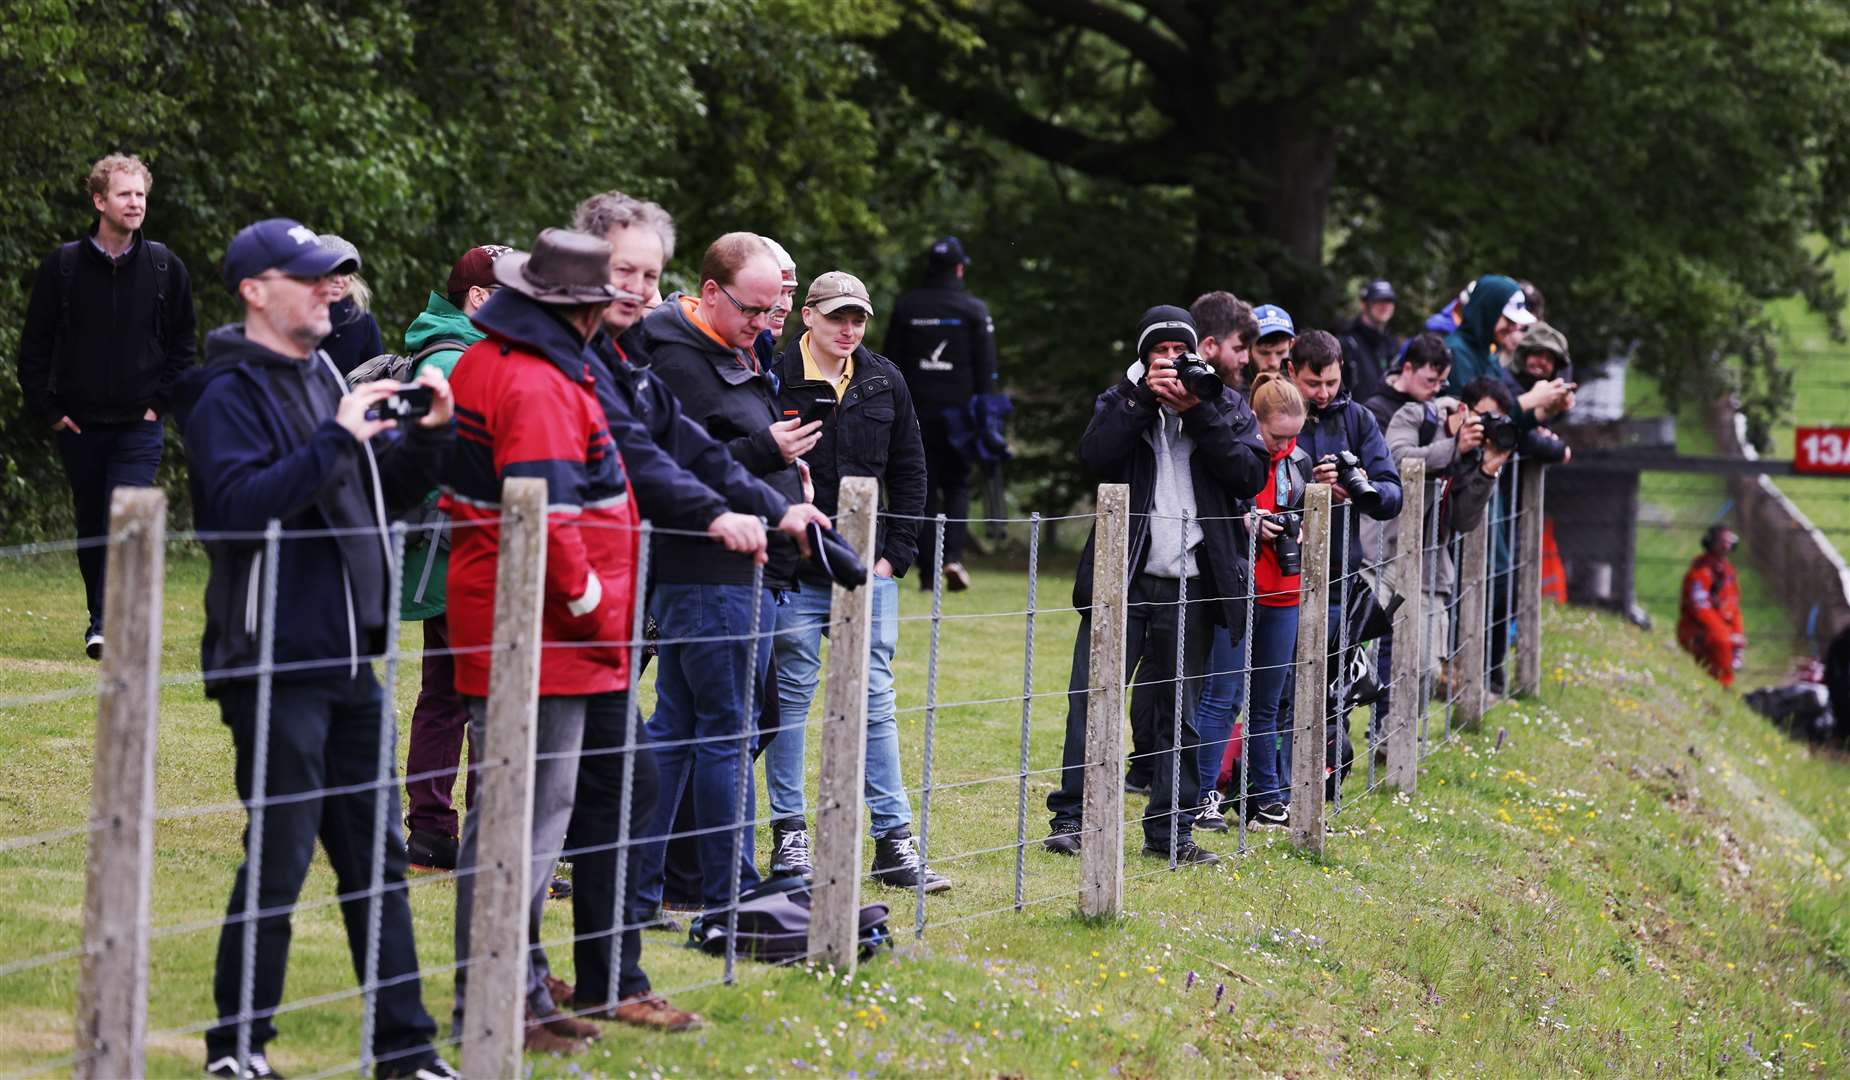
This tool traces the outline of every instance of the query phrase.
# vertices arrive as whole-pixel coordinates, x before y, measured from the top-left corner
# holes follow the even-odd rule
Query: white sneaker
[[[1228,822],[1220,808],[1218,799],[1212,799],[1197,812],[1194,824],[1195,829],[1221,833],[1227,832],[1229,828]]]
[[[86,632],[84,643],[85,654],[92,660],[100,660],[104,643],[104,638],[101,632],[96,630],[91,630]]]
[[[248,1055],[246,1069],[240,1073],[235,1055],[227,1055],[207,1063],[205,1067],[205,1076],[217,1078],[232,1078],[232,1080],[262,1080],[278,1077],[262,1052],[253,1052]]]

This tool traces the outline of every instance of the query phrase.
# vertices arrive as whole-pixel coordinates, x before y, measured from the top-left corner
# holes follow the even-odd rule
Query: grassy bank
[[[1255,1075],[1843,1075],[1850,1048],[1850,925],[1842,853],[1850,844],[1844,765],[1786,741],[1702,678],[1665,641],[1600,616],[1550,609],[1543,694],[1493,711],[1482,732],[1462,733],[1432,755],[1416,796],[1362,795],[1365,776],[1353,776],[1323,859],[1293,853],[1274,832],[1215,868],[1171,874],[1130,850],[1126,916],[1106,925],[1074,917],[1075,862],[1029,850],[1023,912],[1009,911],[1014,863],[1015,826],[1018,701],[949,709],[938,715],[936,782],[930,821],[933,859],[958,887],[930,900],[924,940],[913,940],[911,895],[867,890],[892,904],[901,944],[846,983],[821,973],[743,966],[741,984],[671,995],[708,1016],[705,1032],[669,1038],[612,1030],[585,1058],[533,1061],[537,1075]],[[82,699],[0,711],[0,838],[81,822],[87,813],[91,704]],[[83,684],[92,670],[71,656],[80,594],[68,563],[0,566],[0,698]],[[0,854],[0,963],[77,944],[83,887],[82,844],[74,838]],[[226,813],[161,822],[153,897],[157,928],[216,918],[237,860],[238,815]],[[163,934],[153,945],[150,1068],[163,1077],[197,1073],[198,1037],[171,1030],[208,1015],[212,929]],[[195,685],[164,690],[157,803],[172,808],[231,799],[229,741]],[[0,1071],[68,1053],[76,964],[0,977]],[[947,622],[940,699],[1002,698],[1021,689],[1022,619],[1009,617]],[[351,999],[289,1014],[271,1058],[287,1074],[305,1074],[355,1058],[359,1008]],[[288,999],[345,990],[353,982],[335,909],[324,905],[297,916]],[[927,605],[906,589],[899,678],[907,777],[919,777]],[[167,598],[167,671],[194,670],[203,564],[176,557]],[[450,960],[451,885],[436,881],[412,891],[424,964]],[[947,597],[947,615],[1019,611],[1026,587],[1021,574],[989,567],[971,592]],[[650,933],[644,961],[662,990],[713,979],[719,964]],[[1035,690],[1063,686],[1074,626],[1070,613],[1041,617]],[[1030,767],[1057,765],[1062,698],[1035,699]],[[1043,834],[1049,773],[1029,779],[1029,837]],[[1070,578],[1043,578],[1040,605],[1064,607]],[[319,859],[304,899],[329,897],[333,880]],[[448,1010],[450,979],[425,983],[432,1012]],[[569,912],[554,904],[546,934],[567,937]],[[415,669],[399,692],[407,716]],[[1205,843],[1231,853],[1230,836]]]

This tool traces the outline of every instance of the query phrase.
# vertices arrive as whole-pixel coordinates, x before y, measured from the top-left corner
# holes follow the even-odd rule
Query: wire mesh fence
[[[1540,467],[1514,465],[1526,477],[1474,527],[1453,529],[1443,481],[1413,481],[1412,522],[1393,557],[1369,564],[1354,545],[1360,512],[1316,485],[1302,514],[1305,591],[1282,589],[1261,521],[1283,513],[1181,519],[1175,536],[1225,527],[1238,538],[1237,572],[1179,550],[1174,577],[1131,571],[1126,546],[1092,566],[1090,596],[1067,596],[1073,575],[1050,566],[1042,515],[1025,517],[1025,591],[987,608],[947,604],[940,573],[923,612],[874,605],[875,585],[835,590],[826,616],[793,621],[775,592],[731,633],[649,632],[639,603],[618,640],[562,640],[541,628],[539,555],[528,553],[529,592],[497,596],[492,635],[473,643],[406,645],[398,574],[342,624],[304,635],[280,600],[312,544],[383,543],[393,568],[420,538],[408,530],[162,535],[158,505],[117,507],[104,665],[15,670],[0,685],[0,711],[51,733],[96,710],[95,761],[62,762],[61,782],[95,793],[88,817],[70,815],[71,800],[22,798],[0,854],[18,881],[63,894],[65,916],[21,919],[0,973],[78,1003],[74,1050],[16,1060],[18,1074],[140,1072],[148,1047],[201,1037],[241,1061],[261,1051],[283,1016],[352,1049],[315,1058],[315,1076],[369,1070],[437,1048],[489,1067],[517,1060],[527,1019],[552,1005],[538,952],[585,983],[584,958],[599,952],[609,985],[557,1004],[557,1016],[598,1016],[628,997],[620,972],[654,970],[665,998],[740,980],[756,943],[742,919],[781,819],[757,790],[753,756],[782,734],[813,731],[802,784],[815,793],[812,960],[851,970],[862,948],[861,903],[891,900],[890,934],[908,936],[1066,901],[1089,913],[1116,912],[1135,883],[1212,856],[1249,852],[1259,830],[1289,827],[1293,843],[1321,848],[1326,824],[1389,787],[1416,785],[1419,760],[1481,717],[1490,694],[1533,689],[1524,672],[1539,670]],[[660,737],[661,690],[645,683],[646,655],[715,644],[742,649],[742,666],[705,673],[740,685],[729,726]],[[476,669],[472,764],[402,769],[420,676],[438,663]],[[401,786],[427,782],[455,792],[454,814],[482,814],[474,857],[445,872],[408,872],[400,822]],[[590,657],[631,674],[609,719],[610,739],[563,738],[544,700],[548,665]],[[918,865],[953,880],[942,897],[922,871],[903,893],[866,876],[867,810],[903,805]],[[793,717],[760,663],[818,629],[828,638],[822,702]],[[730,795],[690,821],[677,817],[678,798],[633,796],[655,757],[690,760],[679,786]],[[1148,541],[1160,517],[1101,491],[1100,512],[1057,517]],[[203,621],[193,596],[229,589],[230,642],[189,663]],[[26,573],[68,574],[69,543],[0,551]],[[708,849],[695,893],[671,894],[662,881],[681,844]],[[552,789],[568,773],[610,822],[585,833]],[[546,906],[547,883],[560,863],[602,914]],[[1391,634],[1360,631],[1351,607],[1405,596]],[[871,562],[876,515],[870,491],[858,522],[844,494],[843,533]],[[500,527],[504,554],[546,515],[510,500]],[[881,620],[891,623],[890,687],[884,699],[868,682]],[[306,731],[304,697],[333,681],[352,694],[319,710],[332,727]],[[651,528],[637,529],[637,596],[649,592]],[[892,747],[870,748],[870,697],[897,733]],[[297,979],[270,979],[294,924]],[[660,928],[679,921],[714,958],[705,962]],[[213,544],[232,573],[212,578],[195,550]],[[1129,698],[1132,742],[1087,714],[1121,716]],[[875,810],[877,861],[900,833]],[[460,998],[450,1018],[436,1010],[454,981]],[[1203,699],[1224,710],[1204,728]],[[89,872],[81,907],[73,869]],[[171,802],[167,790],[214,795]]]

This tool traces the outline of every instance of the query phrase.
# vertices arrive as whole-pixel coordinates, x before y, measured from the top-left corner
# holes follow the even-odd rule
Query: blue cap
[[[933,244],[929,250],[928,258],[933,265],[948,266],[970,263],[958,237],[948,236]]]
[[[238,232],[228,247],[222,263],[224,282],[235,293],[240,282],[274,269],[295,277],[316,278],[341,270],[351,273],[358,270],[358,260],[343,252],[322,246],[316,233],[290,218],[271,218],[251,224]]]
[[[1259,306],[1252,311],[1258,326],[1258,339],[1262,339],[1273,334],[1282,333],[1295,337],[1296,333],[1292,317],[1283,309],[1275,305],[1268,304]]]
[[[1394,301],[1398,298],[1390,282],[1384,279],[1375,279],[1366,284],[1361,294],[1361,299],[1365,302]]]

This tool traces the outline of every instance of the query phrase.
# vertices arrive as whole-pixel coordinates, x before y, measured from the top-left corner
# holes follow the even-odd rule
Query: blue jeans
[[[1235,719],[1239,715],[1246,686],[1246,642],[1233,643],[1232,634],[1226,627],[1216,626],[1210,648],[1202,694],[1196,710],[1196,720],[1201,746],[1199,757],[1200,789],[1204,797],[1214,791]]]
[[[805,815],[805,724],[821,676],[820,639],[827,634],[832,591],[829,586],[805,583],[786,606],[778,608],[776,650],[781,730],[765,749],[764,764],[772,817],[802,819]],[[873,621],[869,661],[864,796],[870,812],[873,836],[883,837],[909,826],[911,815],[900,764],[892,667],[898,640],[898,584],[892,577],[873,577]]]
[[[640,836],[657,838],[637,845],[637,901],[644,912],[659,906],[662,896],[666,841],[687,785],[693,785],[704,904],[716,911],[730,904],[734,837],[739,838],[741,890],[757,884],[753,847],[750,747],[757,725],[752,690],[764,680],[772,651],[767,637],[757,641],[755,670],[746,673],[752,641],[734,640],[670,643],[678,639],[745,635],[750,631],[754,591],[751,586],[662,583],[655,586],[650,606],[662,643],[658,649],[656,711],[645,728],[659,768],[658,796]],[[769,590],[758,591],[761,634],[769,634],[776,622],[775,598]],[[745,770],[747,793],[743,806],[736,799],[740,770]]]
[[[1290,712],[1286,705],[1295,673],[1292,663],[1295,655],[1299,609],[1295,606],[1275,607],[1259,604],[1254,606],[1254,625],[1249,653],[1253,666],[1249,714],[1250,730],[1244,741],[1248,759],[1248,795],[1256,803],[1289,802],[1291,749]]]

